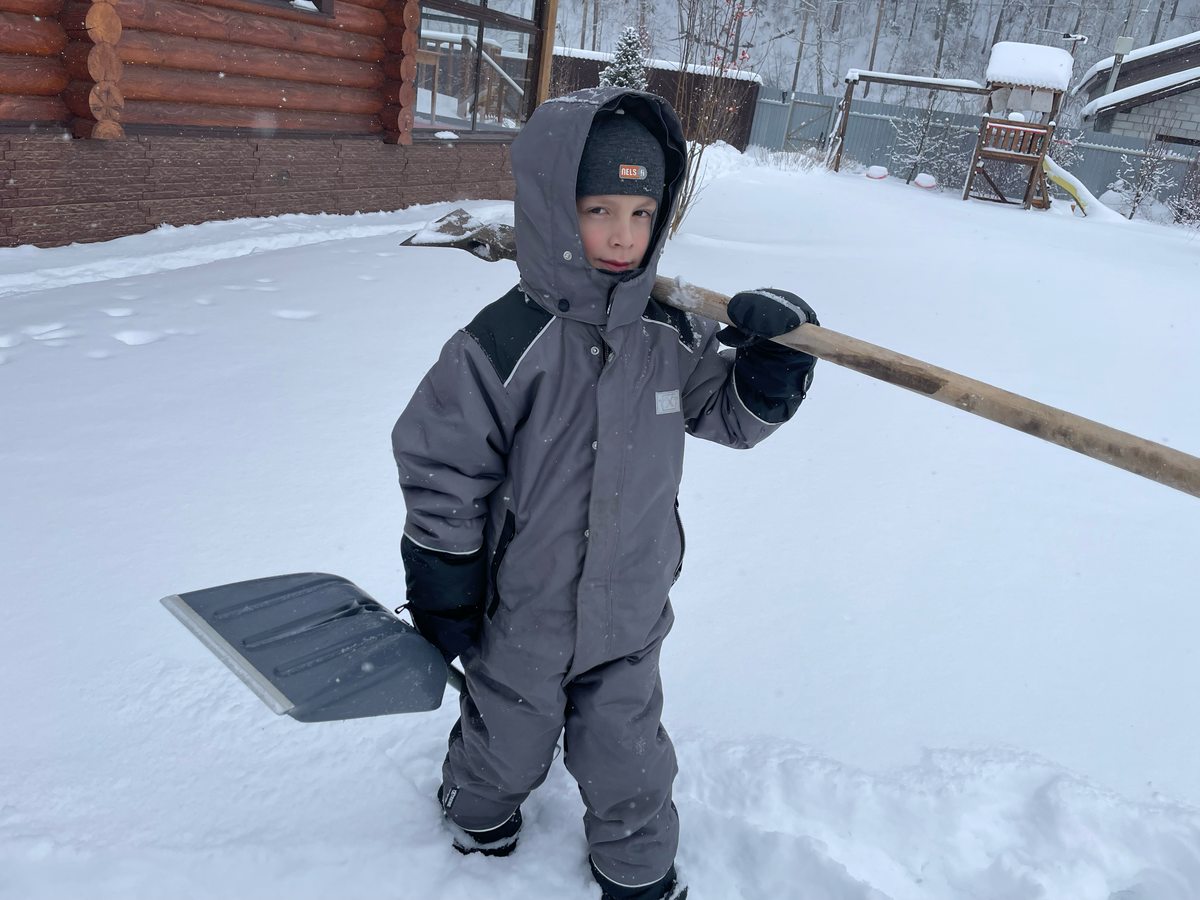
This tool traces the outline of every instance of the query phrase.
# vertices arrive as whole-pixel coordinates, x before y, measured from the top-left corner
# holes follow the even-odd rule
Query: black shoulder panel
[[[479,345],[492,364],[501,382],[506,383],[529,346],[553,318],[551,314],[535,303],[529,301],[518,285],[501,298],[485,307],[464,329]]]
[[[694,351],[695,337],[690,321],[686,313],[673,307],[666,306],[651,298],[642,316],[643,319],[658,322],[671,328],[677,332],[681,344],[690,352]]]

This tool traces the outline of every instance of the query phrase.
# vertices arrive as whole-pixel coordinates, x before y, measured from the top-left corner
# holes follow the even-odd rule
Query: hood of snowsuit
[[[680,122],[670,105],[657,95],[620,88],[593,88],[550,100],[538,107],[512,145],[511,162],[516,184],[515,223],[518,263],[523,291],[554,315],[596,325],[615,327],[636,321],[645,310],[685,173],[686,146]],[[654,229],[643,267],[618,275],[596,269],[586,259],[578,224],[575,187],[581,158],[592,123],[598,114],[619,109],[640,121],[663,146],[666,167],[664,195],[659,203]]]

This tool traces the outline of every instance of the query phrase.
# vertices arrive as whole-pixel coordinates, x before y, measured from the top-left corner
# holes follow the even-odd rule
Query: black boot
[[[445,822],[453,837],[453,847],[462,854],[480,853],[486,856],[504,857],[512,853],[516,846],[522,824],[522,815],[519,807],[507,820],[494,828],[483,830],[467,830],[456,824],[446,815],[443,806],[443,814]],[[437,793],[438,805],[442,805],[443,789],[440,785]]]
[[[651,884],[634,888],[619,885],[603,875],[589,859],[593,876],[602,889],[602,900],[686,900],[688,890],[686,886],[679,883],[674,865],[671,867],[663,878]]]

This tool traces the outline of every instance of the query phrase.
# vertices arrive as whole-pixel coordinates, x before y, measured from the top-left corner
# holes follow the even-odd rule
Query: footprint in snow
[[[113,354],[106,350],[100,349],[86,351],[86,357],[97,360],[111,358]]]
[[[130,346],[134,346],[152,343],[160,340],[163,336],[162,334],[154,331],[130,330],[115,333],[112,336],[117,340]]]
[[[130,308],[122,307],[112,308],[101,309],[100,311],[106,315],[112,317],[126,317],[134,315],[134,310]]]
[[[195,303],[199,305],[205,306],[209,306],[214,305],[214,301],[207,297],[199,297],[197,298],[193,298]]]
[[[125,302],[130,302],[143,299],[143,295],[128,293],[115,295],[115,299]]]
[[[63,322],[43,325],[32,325],[21,329],[22,333],[29,336],[34,337],[63,329],[65,325]]]
[[[80,336],[82,332],[78,330],[65,328],[61,328],[54,331],[33,335],[33,339],[42,343],[46,346],[61,346],[68,339]]]
[[[0,336],[0,348],[10,348],[16,346],[21,342],[21,338],[17,335],[13,334],[4,334]]]
[[[317,312],[304,310],[276,310],[271,314],[279,318],[291,320],[303,320],[311,318],[317,315]]]

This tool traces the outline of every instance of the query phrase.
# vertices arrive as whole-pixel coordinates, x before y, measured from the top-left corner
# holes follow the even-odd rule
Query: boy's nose
[[[612,241],[614,245],[623,246],[629,246],[632,242],[632,230],[630,222],[620,222],[612,234]]]

